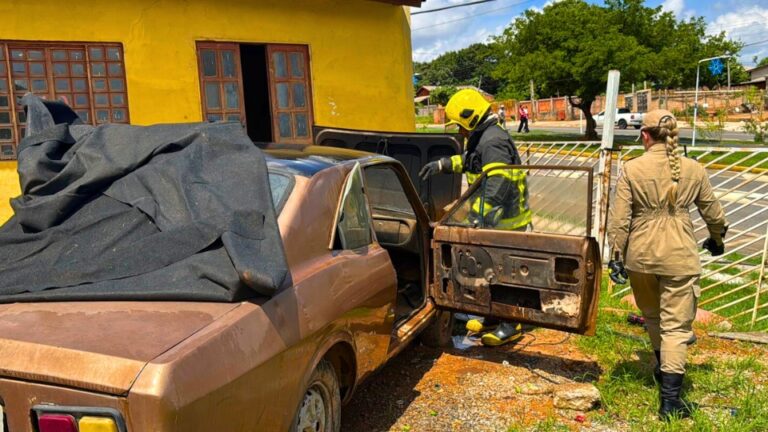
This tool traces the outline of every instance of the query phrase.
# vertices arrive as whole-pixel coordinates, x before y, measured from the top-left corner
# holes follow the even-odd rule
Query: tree
[[[421,74],[422,85],[452,86],[461,85],[473,85],[481,88],[489,93],[493,94],[498,90],[499,82],[493,76],[493,71],[499,60],[494,46],[480,43],[476,43],[458,51],[451,51],[443,54],[428,63],[414,63],[414,68],[416,72]]]
[[[591,106],[597,96],[604,92],[609,69],[621,70],[622,82],[629,83],[649,80],[657,86],[668,88],[694,84],[698,59],[728,53],[736,54],[741,46],[726,39],[724,34],[707,37],[705,22],[701,17],[678,22],[672,13],[662,11],[661,7],[651,8],[644,6],[643,0],[606,0],[605,6],[589,4],[581,0],[564,0],[545,7],[542,11],[529,10],[513,22],[495,42],[501,55],[494,76],[504,83],[500,94],[513,97],[527,94],[528,81],[532,79],[540,96],[547,97],[557,93],[568,95],[572,104],[583,111],[587,124],[586,139],[596,139],[595,123],[591,111]],[[712,75],[702,67],[701,85],[715,85],[724,78]]]
[[[450,98],[458,91],[456,87],[452,86],[445,87],[438,87],[433,90],[430,94],[430,98],[433,103],[439,104],[445,106]]]
[[[754,57],[754,62],[756,63],[756,67],[759,67],[768,66],[768,57],[766,57],[759,61],[757,61],[757,56]]]

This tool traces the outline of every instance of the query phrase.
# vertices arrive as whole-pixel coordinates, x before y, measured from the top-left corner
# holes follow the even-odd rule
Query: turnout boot
[[[486,333],[481,337],[482,344],[488,346],[499,346],[522,338],[522,328],[520,323],[514,323],[502,322],[494,331]]]
[[[659,416],[661,420],[667,421],[674,417],[679,418],[689,418],[695,406],[689,402],[685,401],[680,397],[682,389],[684,374],[668,373],[661,370],[661,391],[660,389],[661,402]]]

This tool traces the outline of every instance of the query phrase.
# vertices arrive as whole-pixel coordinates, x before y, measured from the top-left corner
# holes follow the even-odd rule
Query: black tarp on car
[[[260,294],[271,295],[287,282],[288,271],[274,211],[265,159],[238,124],[184,124],[145,126],[103,125],[96,127],[81,124],[68,107],[29,95],[23,99],[28,111],[28,134],[18,146],[18,167],[23,195],[10,201],[16,215],[0,228],[0,302],[79,300],[159,300],[234,301]]]

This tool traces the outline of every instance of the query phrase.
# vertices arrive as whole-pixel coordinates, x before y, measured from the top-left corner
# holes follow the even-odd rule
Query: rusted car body
[[[38,431],[37,421],[47,413],[112,418],[118,431],[227,431],[334,430],[333,414],[324,411],[312,429],[300,424],[309,393],[309,381],[321,363],[332,366],[341,400],[348,400],[356,386],[428,327],[432,338],[446,335],[448,310],[505,318],[580,333],[593,333],[601,264],[595,241],[585,235],[562,235],[532,232],[506,232],[450,223],[461,218],[450,212],[438,223],[430,218],[444,203],[423,205],[425,184],[416,189],[408,176],[422,164],[374,154],[323,146],[285,148],[267,147],[270,176],[274,175],[273,197],[291,276],[291,283],[271,298],[261,297],[238,303],[170,302],[76,302],[3,304],[0,312],[0,430],[14,432]],[[455,198],[457,188],[452,179],[442,201]],[[478,185],[466,192],[464,202],[478,192]],[[338,410],[332,403],[325,410]]]

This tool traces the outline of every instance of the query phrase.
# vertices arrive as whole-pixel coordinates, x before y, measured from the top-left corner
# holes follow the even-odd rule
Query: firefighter
[[[645,317],[647,329],[658,364],[654,374],[660,383],[660,419],[667,420],[671,417],[690,417],[694,405],[680,398],[685,371],[687,347],[696,340],[691,326],[695,316],[700,290],[698,283],[701,272],[701,266],[689,209],[694,203],[708,228],[709,236],[702,246],[715,256],[724,253],[723,239],[727,228],[724,212],[713,192],[706,170],[696,161],[680,156],[678,148],[678,129],[675,117],[668,110],[655,110],[644,115],[640,137],[646,150],[643,155],[626,163],[617,184],[615,199],[610,215],[609,236],[613,258],[609,263],[610,277],[617,284],[625,283],[628,276],[636,302]]]
[[[446,117],[450,120],[447,125],[456,124],[465,140],[465,152],[461,155],[455,155],[449,158],[445,157],[427,164],[421,169],[419,176],[426,181],[430,176],[440,173],[465,173],[468,184],[473,184],[483,172],[491,170],[488,175],[483,196],[478,198],[472,203],[469,218],[484,227],[508,230],[527,231],[531,225],[531,213],[528,206],[528,194],[525,171],[517,169],[493,169],[504,165],[521,165],[521,160],[516,148],[508,133],[501,127],[499,117],[491,111],[491,106],[477,90],[465,89],[456,93],[448,102],[445,109]],[[501,322],[495,330],[483,334],[481,339],[483,344],[493,346],[501,345],[519,339],[522,335],[520,324]],[[476,320],[472,320],[467,323],[467,328],[472,331],[489,330],[489,319],[483,324]]]

